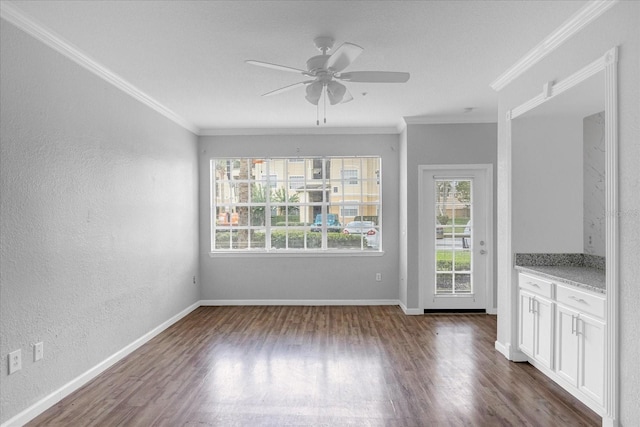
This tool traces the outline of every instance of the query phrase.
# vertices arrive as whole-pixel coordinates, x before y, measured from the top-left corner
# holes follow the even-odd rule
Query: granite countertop
[[[517,254],[516,259],[515,268],[520,271],[533,273],[556,281],[599,293],[606,294],[606,272],[604,268],[604,261],[580,254]]]

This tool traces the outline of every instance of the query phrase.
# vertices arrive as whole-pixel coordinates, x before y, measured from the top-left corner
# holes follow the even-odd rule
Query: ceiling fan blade
[[[335,81],[332,81],[327,84],[327,95],[329,99],[331,105],[334,105],[343,101],[343,99],[347,90],[345,86]]]
[[[354,99],[352,95],[351,94],[348,89],[347,89],[342,101],[343,104],[351,101]]]
[[[344,81],[355,82],[384,83],[403,83],[408,81],[410,77],[410,74],[405,72],[396,72],[374,71],[357,71],[353,72],[342,73],[334,77]]]
[[[252,60],[246,60],[245,62],[248,64],[259,66],[276,70],[292,72],[300,74],[309,75],[308,71],[291,67],[260,61]]]
[[[322,95],[323,87],[323,83],[319,81],[316,81],[307,86],[306,91],[307,94],[305,98],[309,102],[314,105],[318,105],[319,100]]]
[[[326,68],[338,73],[343,70],[348,66],[361,54],[364,49],[357,45],[350,43],[344,43],[339,47],[338,47],[332,55],[327,59]]]
[[[263,94],[262,96],[270,96],[282,93],[303,85],[313,82],[313,80],[309,80],[309,81],[300,82],[289,85]]]

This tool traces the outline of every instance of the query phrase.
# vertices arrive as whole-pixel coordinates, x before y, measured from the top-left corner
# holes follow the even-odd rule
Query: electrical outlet
[[[377,280],[375,281],[379,281],[383,280],[381,278],[381,273],[376,273],[375,279]]]
[[[15,351],[10,353],[9,354],[8,358],[9,362],[9,375],[10,375],[20,370],[21,370],[22,366],[21,359],[21,350],[19,349]]]
[[[43,359],[43,342],[39,342],[35,344],[34,343],[33,350],[34,362],[36,362],[42,359]]]

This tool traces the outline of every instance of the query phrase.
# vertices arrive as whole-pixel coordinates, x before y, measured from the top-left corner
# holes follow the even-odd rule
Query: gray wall
[[[2,237],[0,265],[0,352],[3,362],[0,377],[1,423],[65,385],[199,300],[199,289],[191,278],[197,274],[197,144],[196,137],[4,21],[1,26],[0,123],[0,233]],[[22,349],[22,370],[8,377],[6,367],[7,353]],[[44,359],[34,364],[31,343],[44,341]]]
[[[414,309],[420,307],[419,294],[419,231],[419,166],[430,164],[496,164],[497,153],[496,148],[497,128],[495,123],[483,123],[481,124],[408,124],[407,129],[407,164],[406,168],[407,218],[407,232],[406,265],[400,266],[401,270],[406,269],[406,301],[407,308]]]
[[[531,117],[520,117],[512,121],[512,218],[512,231],[513,251],[517,253],[583,253],[583,153],[582,118],[570,116],[554,116],[542,115]]]
[[[200,263],[202,282],[202,299],[207,300],[237,301],[320,300],[347,301],[398,300],[398,208],[399,198],[397,188],[399,135],[254,135],[250,136],[202,136],[199,142],[200,172]],[[380,155],[382,159],[382,196],[383,256],[286,256],[281,254],[210,256],[210,159],[217,157],[276,157],[317,156],[322,155]],[[382,282],[376,282],[374,275],[379,272],[382,276]]]
[[[620,330],[620,423],[624,426],[635,426],[640,417],[640,366],[636,359],[640,351],[640,312],[637,308],[640,297],[640,265],[637,261],[640,250],[640,171],[638,164],[640,157],[640,78],[640,2],[622,1],[570,39],[499,93],[498,149],[499,153],[498,179],[509,173],[504,164],[506,133],[506,112],[541,93],[543,83],[564,78],[601,57],[614,46],[619,46],[618,78],[619,192],[619,211],[606,213],[619,217],[619,270],[620,311],[618,315]],[[515,320],[511,301],[502,298],[511,286],[510,255],[499,251],[498,292],[498,342],[509,343],[512,324]],[[506,206],[505,195],[509,193],[508,182],[503,179],[498,188],[498,206]],[[507,244],[505,236],[498,232],[499,244]],[[499,211],[499,224],[506,220]]]

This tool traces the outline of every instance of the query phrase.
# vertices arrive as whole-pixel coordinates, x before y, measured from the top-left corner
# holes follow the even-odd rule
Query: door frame
[[[418,165],[419,193],[419,247],[418,260],[422,259],[427,250],[425,245],[427,241],[426,234],[433,224],[428,224],[423,214],[426,210],[425,206],[427,202],[425,196],[425,179],[430,175],[445,172],[450,172],[460,171],[464,175],[463,171],[478,170],[485,172],[485,193],[487,214],[485,220],[487,260],[487,266],[485,276],[485,308],[487,314],[497,314],[494,304],[494,290],[495,286],[493,282],[494,274],[494,203],[493,164],[431,164],[431,165]],[[425,306],[424,299],[427,293],[426,287],[429,279],[424,264],[419,262],[418,288],[419,292],[419,307],[420,313],[424,313]]]

